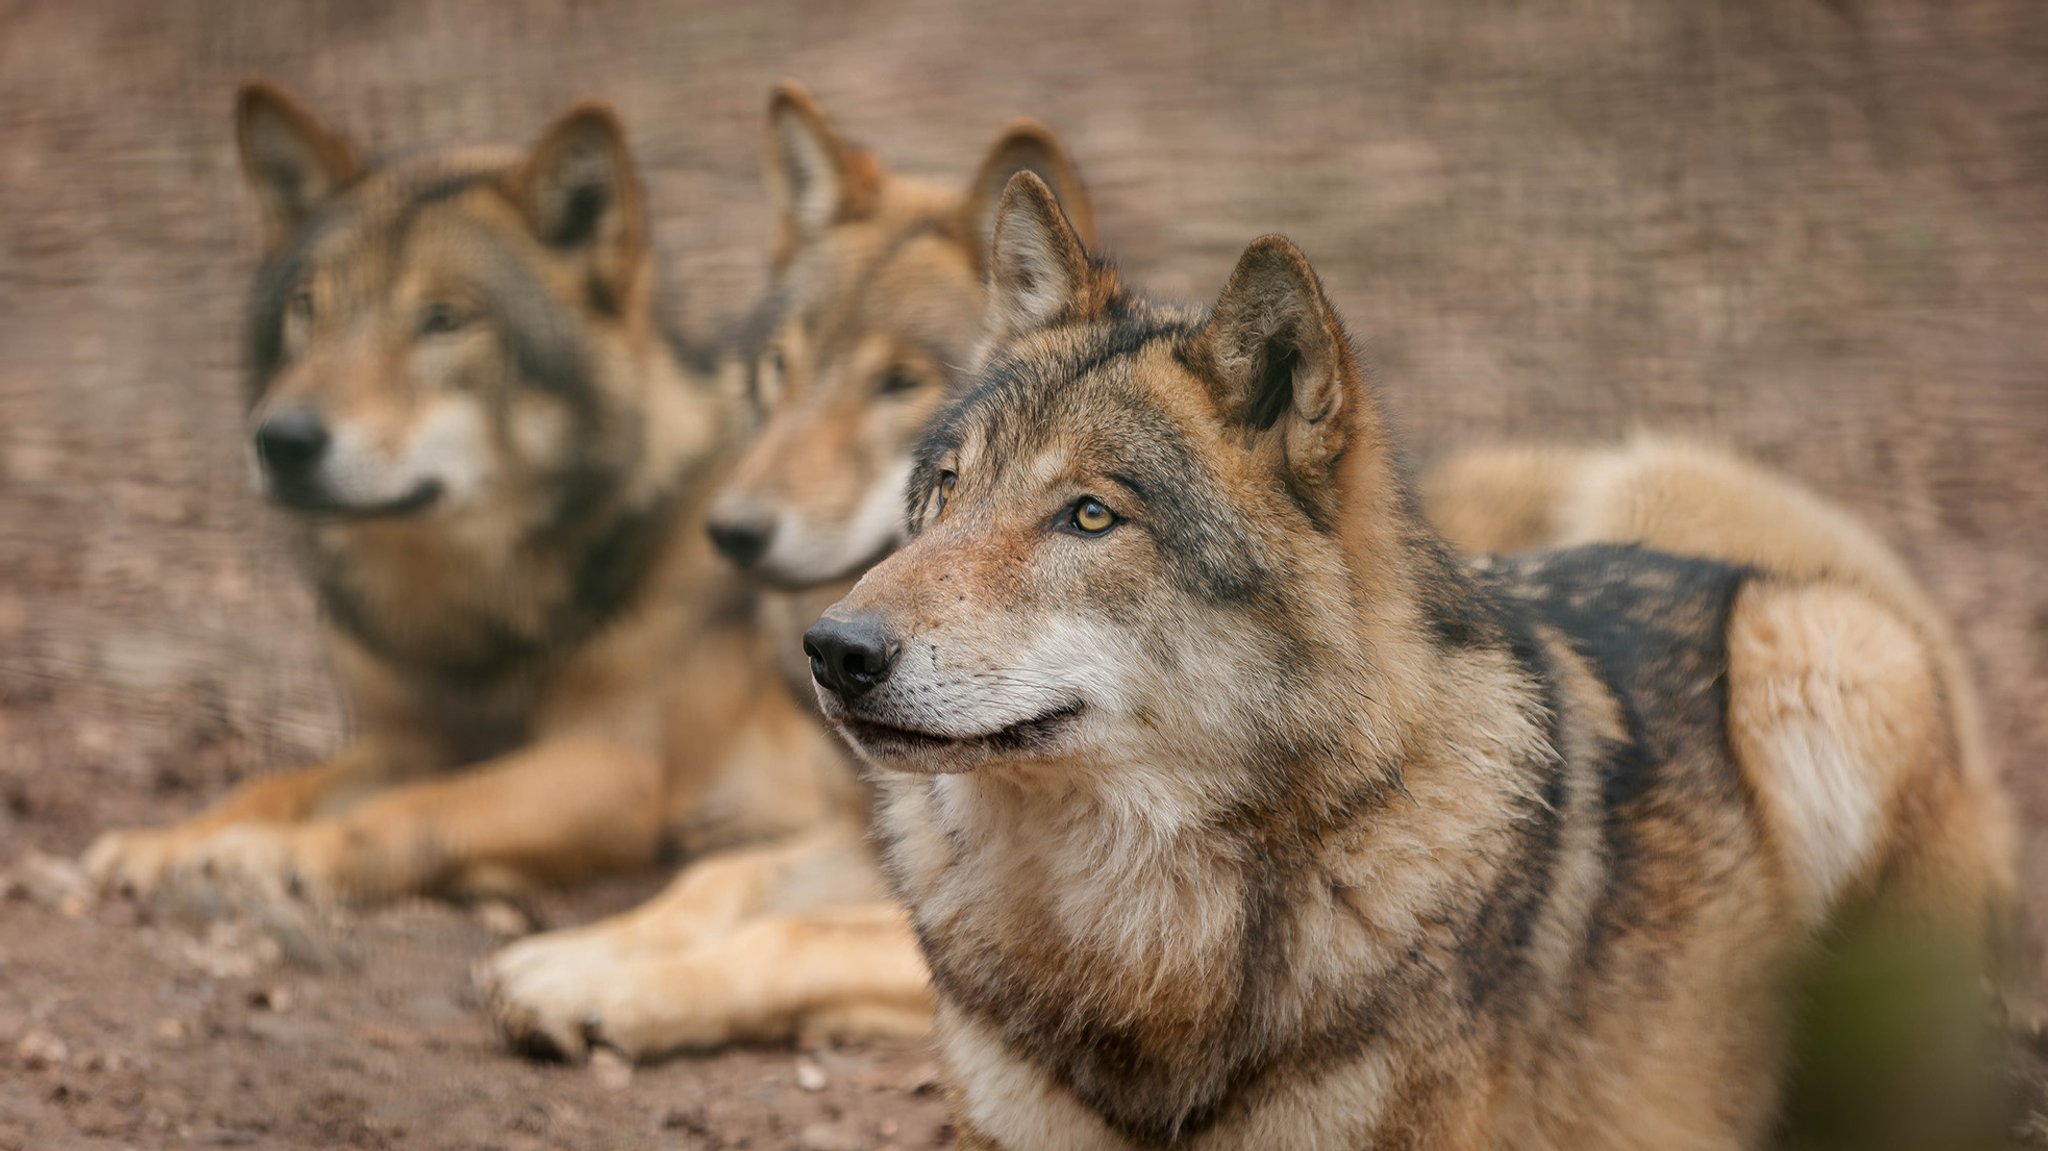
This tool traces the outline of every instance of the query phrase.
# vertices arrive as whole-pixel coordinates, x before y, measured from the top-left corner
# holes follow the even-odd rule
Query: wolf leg
[[[885,899],[885,886],[859,827],[849,820],[776,845],[725,852],[690,866],[660,896],[624,914],[578,928],[544,934],[511,945],[480,966],[478,978],[509,1043],[517,1047],[580,1055],[575,1039],[582,1022],[627,979],[656,972],[649,960],[674,958],[724,936],[750,917],[821,907],[864,904]],[[633,990],[624,997],[638,1001],[664,994],[661,986]]]
[[[283,825],[299,823],[381,787],[400,774],[397,767],[406,759],[384,741],[364,740],[351,745],[334,758],[312,767],[271,774],[243,783],[208,809],[174,826],[109,832],[98,837],[82,858],[84,868],[102,888],[137,895],[153,893],[170,873],[183,869],[202,843],[227,829],[243,825]]]
[[[917,1037],[930,1028],[931,998],[925,969],[905,911],[892,903],[876,902],[766,915],[741,922],[724,935],[682,950],[653,946],[610,948],[596,965],[577,968],[568,962],[527,965],[493,987],[497,1019],[509,1042],[522,1050],[571,1059],[582,1059],[594,1045],[608,1046],[636,1060],[676,1050],[711,1048],[738,1041],[772,1041],[796,1036],[842,1038]]]
[[[319,902],[374,903],[412,894],[517,895],[538,885],[563,883],[648,864],[656,854],[663,828],[662,767],[654,758],[597,738],[548,740],[454,775],[388,790],[336,816],[304,822],[235,825],[203,839],[177,861],[173,881],[250,888],[263,893],[286,893]]]

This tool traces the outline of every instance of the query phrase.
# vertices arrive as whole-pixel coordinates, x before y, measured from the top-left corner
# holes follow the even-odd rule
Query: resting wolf
[[[1422,518],[1382,410],[1308,261],[1278,236],[1255,241],[1206,315],[1150,305],[1086,252],[1040,181],[1013,180],[994,233],[991,359],[921,444],[909,502],[915,534],[806,633],[822,707],[881,778],[878,819],[891,878],[908,905],[939,996],[938,1025],[964,1147],[1757,1147],[1778,1122],[1788,970],[1848,908],[1895,898],[1923,920],[1978,937],[1997,909],[2007,868],[1963,760],[1938,656],[1903,613],[1851,583],[1609,545],[1460,564]]]

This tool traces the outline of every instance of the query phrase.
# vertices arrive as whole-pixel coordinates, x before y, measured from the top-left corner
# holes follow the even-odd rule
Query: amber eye
[[[1118,521],[1118,516],[1094,497],[1084,497],[1073,506],[1069,522],[1076,531],[1089,536],[1099,536],[1109,531]]]
[[[878,395],[898,395],[914,390],[920,382],[917,376],[904,369],[898,368],[889,370],[881,379],[877,388]]]
[[[293,320],[303,323],[310,323],[314,314],[314,303],[311,291],[305,288],[300,288],[292,293],[287,303],[288,313]]]
[[[434,301],[427,304],[422,311],[418,323],[418,330],[421,336],[433,336],[450,334],[461,331],[468,327],[471,319],[470,315],[457,305],[446,301]]]
[[[957,484],[957,474],[948,470],[940,472],[934,495],[935,504],[933,514],[934,521],[942,517],[946,510],[953,492]]]

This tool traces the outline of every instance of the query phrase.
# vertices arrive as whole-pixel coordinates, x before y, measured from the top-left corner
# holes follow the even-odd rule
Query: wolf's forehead
[[[506,166],[487,162],[495,153],[463,153],[424,157],[375,171],[332,203],[309,223],[299,245],[301,261],[336,268],[393,270],[393,257],[422,220],[444,225],[459,220],[480,228],[496,226],[510,209],[509,203],[487,193],[505,176]]]
[[[849,226],[806,259],[800,259],[778,292],[781,322],[794,321],[814,348],[828,356],[838,355],[881,333],[924,347],[931,355],[954,363],[966,356],[980,329],[980,285],[967,254],[940,219],[911,220],[893,232],[859,231],[860,225]]]
[[[1049,450],[1096,458],[1097,462],[1143,467],[1149,460],[1184,464],[1198,435],[1189,406],[1178,398],[1197,385],[1182,362],[1181,349],[1189,328],[1175,317],[1165,317],[1159,322],[1109,332],[1057,331],[1029,340],[994,359],[954,415],[954,436],[960,448],[1002,459],[1037,458]]]

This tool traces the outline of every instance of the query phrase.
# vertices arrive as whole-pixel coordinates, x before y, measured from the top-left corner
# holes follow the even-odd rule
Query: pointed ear
[[[644,198],[621,122],[608,104],[587,100],[572,107],[548,128],[525,160],[511,175],[510,191],[539,241],[558,252],[583,258],[587,265],[595,303],[609,311],[622,311],[641,293],[648,275],[647,224]]]
[[[1020,172],[1033,172],[1050,188],[1085,250],[1096,247],[1096,235],[1091,203],[1079,173],[1051,129],[1035,120],[1021,119],[1010,123],[983,161],[962,204],[959,221],[980,271],[986,274],[997,211],[1010,180]]]
[[[1354,425],[1373,411],[1346,335],[1305,255],[1287,238],[1271,234],[1254,241],[1242,255],[1191,350],[1191,359],[1202,367],[1224,416],[1257,439],[1277,433],[1289,469],[1300,483],[1312,488],[1328,479]]]
[[[279,88],[265,81],[252,81],[238,91],[235,116],[238,146],[244,177],[257,196],[264,215],[267,245],[273,249],[288,240],[314,209],[360,174],[361,164],[353,149]]]
[[[870,210],[879,185],[879,172],[873,157],[843,140],[834,130],[818,104],[805,88],[791,80],[778,85],[771,100],[766,137],[765,168],[767,187],[778,212],[783,250],[841,221],[858,218]]]
[[[1034,173],[1026,170],[1011,177],[997,209],[991,243],[988,310],[986,337],[988,344],[1012,338],[1088,312],[1095,274],[1081,241],[1046,184]]]

